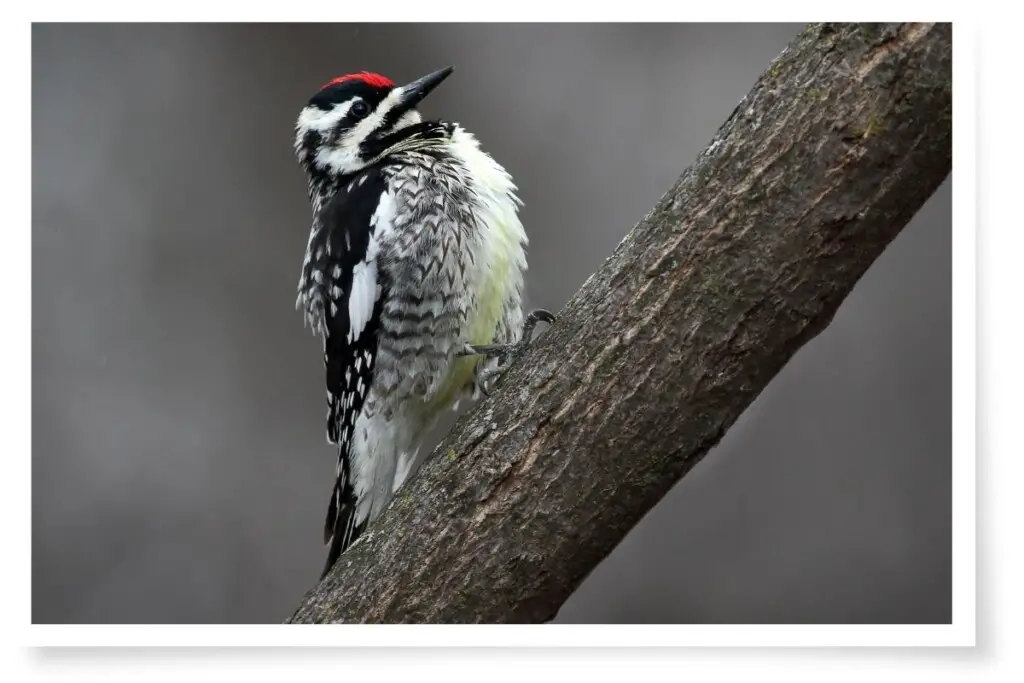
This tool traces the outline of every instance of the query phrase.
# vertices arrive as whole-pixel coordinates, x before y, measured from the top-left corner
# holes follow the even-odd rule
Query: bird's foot
[[[470,345],[466,344],[458,356],[482,355],[488,358],[498,358],[498,363],[494,366],[481,369],[476,376],[475,384],[478,391],[486,396],[490,394],[488,387],[490,382],[502,374],[516,360],[524,353],[533,341],[533,334],[538,323],[543,322],[550,324],[555,321],[555,316],[550,312],[544,309],[535,309],[528,314],[523,325],[520,341],[510,344]]]

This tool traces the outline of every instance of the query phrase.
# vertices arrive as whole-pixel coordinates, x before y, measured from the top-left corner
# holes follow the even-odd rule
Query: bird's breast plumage
[[[526,236],[518,216],[519,201],[510,175],[477,145],[473,137],[456,127],[449,142],[436,148],[397,154],[387,183],[394,202],[381,245],[389,285],[382,316],[376,389],[402,401],[417,398],[416,407],[431,414],[451,406],[471,381],[478,358],[455,358],[456,353],[463,345],[492,343],[509,308],[517,312],[525,265]]]

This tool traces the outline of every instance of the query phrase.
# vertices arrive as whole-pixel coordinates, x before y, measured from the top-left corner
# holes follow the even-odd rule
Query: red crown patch
[[[394,82],[390,79],[379,74],[364,71],[359,73],[346,75],[335,78],[323,85],[321,89],[329,87],[343,82],[356,80],[361,81],[372,87],[381,88],[394,86]]]

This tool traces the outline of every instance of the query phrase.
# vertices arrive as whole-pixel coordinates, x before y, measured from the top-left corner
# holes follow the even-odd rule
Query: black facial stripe
[[[443,138],[452,135],[454,124],[442,121],[431,121],[427,120],[411,125],[389,134],[378,136],[372,136],[362,142],[360,146],[360,156],[365,159],[373,158],[399,142],[408,138],[415,137],[422,139]]]
[[[302,144],[306,149],[315,150],[322,142],[322,136],[320,132],[315,130],[307,130],[303,137]]]
[[[410,109],[396,105],[391,108],[384,116],[379,130],[388,131],[393,127],[401,117],[405,115]]]

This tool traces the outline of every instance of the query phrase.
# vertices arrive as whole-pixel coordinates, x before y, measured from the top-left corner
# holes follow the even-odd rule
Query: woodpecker
[[[528,239],[518,214],[521,204],[513,179],[460,124],[445,120],[424,120],[416,106],[453,71],[449,66],[401,87],[380,74],[364,72],[340,76],[323,85],[301,110],[295,125],[294,152],[307,177],[312,223],[299,279],[296,307],[322,342],[326,377],[327,441],[337,448],[337,465],[322,537],[329,549],[321,578],[385,507],[416,466],[422,439],[441,415],[467,397],[477,397],[529,340],[537,321],[553,322],[552,314],[541,309],[524,316],[522,306]]]

